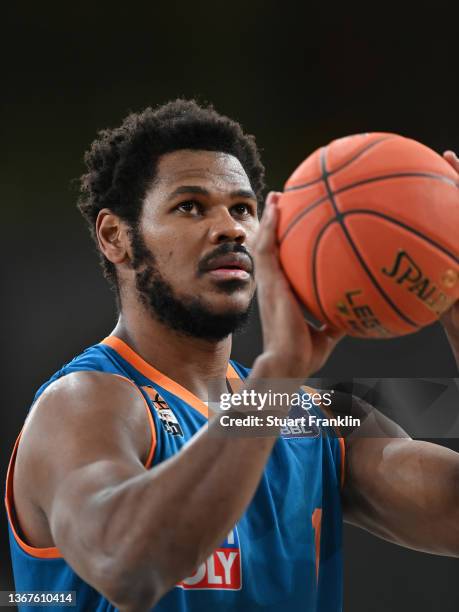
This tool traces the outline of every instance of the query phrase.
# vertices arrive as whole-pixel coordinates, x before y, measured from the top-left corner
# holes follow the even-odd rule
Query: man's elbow
[[[155,563],[151,555],[147,561],[139,560],[130,550],[131,554],[118,554],[109,559],[105,555],[105,561],[100,561],[96,570],[98,581],[102,593],[115,607],[123,612],[141,612],[151,610],[160,600],[166,594],[186,576],[191,575],[199,564],[198,559],[195,555],[185,564],[186,554],[177,556],[182,559],[179,563],[175,562],[176,555],[165,554],[156,551],[157,559],[162,559],[162,563]],[[130,557],[133,561],[129,562]]]
[[[152,561],[151,556],[147,560],[139,559],[138,548],[134,544],[129,547],[120,545],[115,548],[104,546],[97,531],[92,533],[91,546],[82,546],[83,541],[87,543],[88,539],[80,538],[77,546],[69,546],[68,537],[62,536],[62,527],[66,525],[61,519],[55,527],[56,540],[67,562],[82,578],[86,582],[118,609],[124,612],[140,612],[148,610],[155,606],[166,591],[165,583],[159,570]]]
[[[142,612],[151,610],[165,593],[165,589],[155,570],[144,571],[137,568],[132,568],[123,560],[111,559],[110,561],[96,562],[98,567],[94,569],[94,585],[106,599],[122,612]]]

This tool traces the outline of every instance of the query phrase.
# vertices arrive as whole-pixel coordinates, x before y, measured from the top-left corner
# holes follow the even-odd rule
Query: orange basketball
[[[293,289],[309,311],[318,321],[358,337],[387,338],[411,333],[435,321],[459,296],[459,182],[456,172],[439,154],[414,140],[390,133],[369,133],[339,139],[316,151],[299,166],[287,181],[279,203],[280,217],[278,231],[281,262]]]

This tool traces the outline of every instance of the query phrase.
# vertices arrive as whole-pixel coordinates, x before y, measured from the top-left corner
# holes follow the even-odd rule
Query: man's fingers
[[[311,335],[315,343],[319,343],[328,347],[333,348],[345,335],[345,331],[328,328],[324,330],[318,330],[311,328]]]
[[[279,201],[281,194],[282,196],[281,192],[276,192],[272,191],[268,193],[266,200],[266,204],[267,206],[271,204],[277,204]]]
[[[258,239],[256,247],[256,252],[263,255],[267,252],[271,251],[274,245],[275,231],[274,233],[277,221],[277,210],[274,198],[270,198],[271,194],[270,193],[266,201],[265,207],[260,226],[259,231]]]
[[[459,332],[459,300],[458,300],[445,312],[444,312],[440,318],[441,322],[447,327],[452,326]]]
[[[334,347],[346,334],[343,330],[333,330],[329,329],[326,333],[326,334],[330,339]]]
[[[443,153],[443,156],[446,161],[459,173],[459,159],[455,153],[455,152],[448,150]]]
[[[259,270],[269,268],[266,272],[272,271],[279,267],[277,256],[277,224],[278,216],[277,203],[281,194],[274,192],[270,192],[266,200],[265,208],[259,230],[255,252],[256,265]]]

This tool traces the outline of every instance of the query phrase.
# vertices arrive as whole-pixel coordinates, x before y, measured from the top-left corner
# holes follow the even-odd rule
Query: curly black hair
[[[177,99],[155,108],[148,107],[144,111],[127,116],[120,127],[100,131],[85,156],[87,171],[80,179],[80,195],[78,208],[87,221],[94,239],[96,219],[101,209],[108,208],[127,222],[134,231],[137,226],[146,192],[154,180],[159,158],[164,154],[183,149],[215,151],[231,154],[237,158],[245,170],[260,203],[262,199],[264,184],[264,168],[253,136],[244,133],[240,124],[216,112],[212,105],[201,106],[194,100]],[[114,287],[118,289],[115,266],[101,254],[101,261],[105,276]]]

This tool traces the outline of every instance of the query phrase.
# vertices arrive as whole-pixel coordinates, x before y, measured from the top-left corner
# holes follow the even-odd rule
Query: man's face
[[[202,151],[181,150],[162,156],[158,164],[156,178],[146,195],[139,225],[139,235],[143,243],[141,250],[135,248],[136,285],[142,300],[161,319],[175,328],[193,335],[218,339],[232,332],[246,316],[255,290],[253,263],[250,255],[258,226],[257,201],[243,167],[235,157],[222,153]]]

